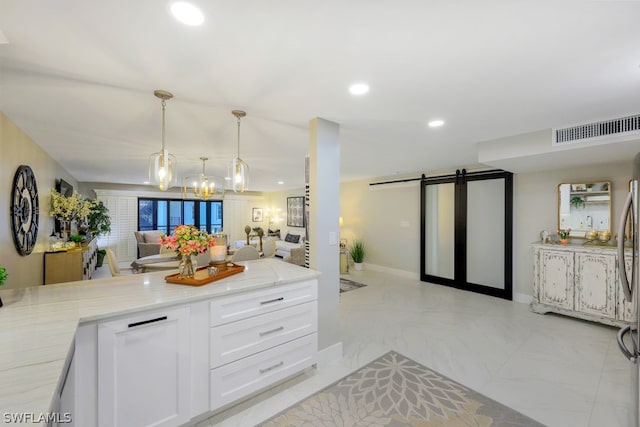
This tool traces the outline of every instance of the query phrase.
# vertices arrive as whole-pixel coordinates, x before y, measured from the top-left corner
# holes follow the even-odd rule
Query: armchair
[[[291,263],[296,265],[303,266],[305,265],[305,248],[304,246],[296,248],[290,248],[290,255],[283,257],[283,261]]]
[[[138,248],[138,258],[159,254],[161,250],[161,246],[158,242],[158,240],[164,233],[158,230],[151,230],[149,231],[135,231],[134,234],[137,242]]]

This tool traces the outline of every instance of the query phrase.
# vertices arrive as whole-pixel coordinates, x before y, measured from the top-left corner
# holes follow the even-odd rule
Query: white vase
[[[363,270],[363,263],[358,263],[354,262],[354,269],[355,271],[359,271]]]

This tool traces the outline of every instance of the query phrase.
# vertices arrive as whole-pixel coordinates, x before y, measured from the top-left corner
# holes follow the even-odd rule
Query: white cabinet
[[[210,410],[217,410],[240,399],[251,395],[317,363],[317,280],[308,280],[301,282],[214,299],[211,303],[210,371]]]
[[[534,312],[541,313],[553,312],[612,325],[623,325],[633,320],[635,305],[625,302],[618,275],[617,256],[614,248],[580,245],[548,245],[536,244],[533,249],[534,255],[534,296],[531,307]],[[630,258],[625,261],[630,264]]]
[[[619,287],[618,296],[618,307],[619,309],[618,318],[626,322],[635,322],[637,318],[637,290],[634,290],[632,296],[633,298],[631,302],[626,301],[624,294]],[[628,253],[625,257],[625,265],[628,276],[630,277],[631,273],[632,260],[632,256]],[[616,277],[619,283],[619,277],[616,271]],[[621,284],[617,285],[621,287]]]
[[[616,310],[615,285],[616,287],[615,268],[616,258],[615,254],[606,254],[577,252],[575,255],[575,310],[584,313],[588,313],[597,316],[604,316],[608,318],[615,318]]]
[[[53,418],[49,424],[54,427],[67,426],[73,427],[79,425],[73,417],[74,413],[75,376],[74,355],[72,350],[65,362],[65,368],[51,408]]]
[[[189,306],[181,306],[98,323],[98,426],[177,426],[190,420],[190,371],[189,356],[190,342],[189,335],[190,329]]]
[[[572,253],[550,250],[544,250],[539,253],[538,258],[539,258],[537,279],[538,279],[537,293],[540,302],[546,304],[568,309],[573,309],[574,291],[574,258]]]
[[[317,279],[312,279],[240,292],[213,298],[209,297],[165,308],[139,312],[81,325],[76,333],[75,354],[68,378],[63,384],[57,406],[72,413],[75,425],[89,426],[179,426],[238,402],[247,397],[305,369],[316,363],[318,318],[317,299]]]

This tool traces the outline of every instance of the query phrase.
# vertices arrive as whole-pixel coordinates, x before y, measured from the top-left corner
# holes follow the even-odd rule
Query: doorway
[[[513,175],[505,171],[497,170],[467,173],[464,168],[453,175],[426,178],[423,174],[421,182],[421,280],[512,300]]]

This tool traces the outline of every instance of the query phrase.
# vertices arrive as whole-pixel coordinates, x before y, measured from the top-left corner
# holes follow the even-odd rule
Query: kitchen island
[[[271,259],[239,263],[247,266],[244,272],[201,287],[167,284],[164,280],[166,271],[11,290],[0,291],[4,306],[0,310],[0,405],[3,423],[21,421],[25,424],[38,424],[49,416],[50,425],[71,420],[73,425],[119,425],[123,419],[134,420],[143,425],[157,422],[147,417],[155,413],[164,417],[161,425],[178,425],[214,412],[314,364],[317,356],[317,280],[319,272]],[[130,399],[144,396],[146,379],[149,387],[158,387],[165,379],[169,381],[164,401],[169,407],[152,408],[145,405],[163,402],[162,396],[139,403],[133,402],[126,412],[139,405],[139,413],[119,412]],[[259,378],[237,378],[237,372],[250,373],[254,368]],[[161,335],[160,345],[152,340]]]

